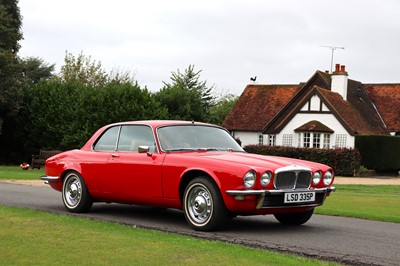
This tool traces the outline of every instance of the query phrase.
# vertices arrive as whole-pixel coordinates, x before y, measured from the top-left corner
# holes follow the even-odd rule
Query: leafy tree
[[[200,71],[195,72],[193,64],[188,67],[183,74],[178,70],[177,72],[173,72],[171,78],[171,83],[164,82],[164,86],[156,95],[156,99],[161,102],[161,104],[167,107],[170,119],[194,120],[199,121],[208,121],[210,114],[210,108],[213,104],[214,98],[212,94],[213,87],[207,87],[206,81],[200,81]]]
[[[34,84],[38,82],[43,79],[48,80],[53,77],[54,68],[55,66],[54,64],[50,65],[47,63],[43,61],[43,59],[36,57],[28,57],[22,60],[21,61],[21,68],[24,79],[24,83],[28,85]]]
[[[208,122],[219,125],[222,125],[226,117],[235,104],[238,98],[238,96],[232,94],[223,95],[220,99],[216,100],[215,104],[210,108],[210,119]]]
[[[0,0],[0,135],[1,133],[4,120],[17,114],[21,104],[21,94],[19,85],[20,75],[20,67],[17,55],[17,53],[20,47],[19,42],[22,38],[21,27],[22,22],[17,0]]]

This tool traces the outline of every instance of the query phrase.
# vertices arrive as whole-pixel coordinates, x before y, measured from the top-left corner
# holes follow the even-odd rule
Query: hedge
[[[244,147],[247,152],[252,153],[264,155],[269,155],[287,157],[306,160],[320,163],[328,165],[332,167],[337,175],[344,176],[354,176],[355,172],[359,169],[361,160],[360,153],[355,149],[348,149],[344,148],[330,149],[305,148],[301,148],[277,146],[255,145],[249,145]]]
[[[382,172],[387,172],[396,171],[400,170],[400,136],[378,135],[357,135],[355,141],[355,147],[359,150],[362,157],[362,165],[369,169],[371,169]]]

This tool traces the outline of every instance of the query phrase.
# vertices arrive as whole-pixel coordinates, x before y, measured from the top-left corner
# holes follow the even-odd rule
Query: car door
[[[111,197],[123,202],[148,203],[155,203],[161,200],[162,196],[161,171],[161,167],[164,156],[158,153],[152,128],[146,125],[121,125],[116,151],[111,153],[107,163],[107,168],[109,187]],[[138,153],[139,146],[145,146],[149,147],[149,153]]]

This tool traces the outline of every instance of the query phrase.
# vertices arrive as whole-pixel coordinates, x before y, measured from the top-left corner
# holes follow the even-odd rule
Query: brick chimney
[[[336,64],[335,66],[335,70],[332,74],[331,79],[331,92],[335,92],[340,94],[344,100],[347,100],[347,96],[348,78],[348,74],[345,70],[345,65]]]

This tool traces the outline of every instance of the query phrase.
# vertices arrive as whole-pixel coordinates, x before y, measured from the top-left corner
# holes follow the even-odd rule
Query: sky
[[[257,76],[256,84],[296,84],[307,81],[317,70],[330,70],[332,49],[324,46],[335,47],[333,64],[345,65],[350,78],[365,83],[400,83],[400,1],[395,0],[199,0],[112,0],[19,0],[19,6],[23,21],[22,31],[24,36],[19,53],[20,57],[38,57],[50,64],[55,64],[57,73],[64,63],[66,52],[78,57],[80,53],[100,63],[107,72],[115,71],[131,73],[141,86],[157,92],[165,83],[171,83],[171,74],[178,71],[183,72],[191,64],[200,74],[200,80],[213,87],[216,93],[240,95],[252,77]]]

